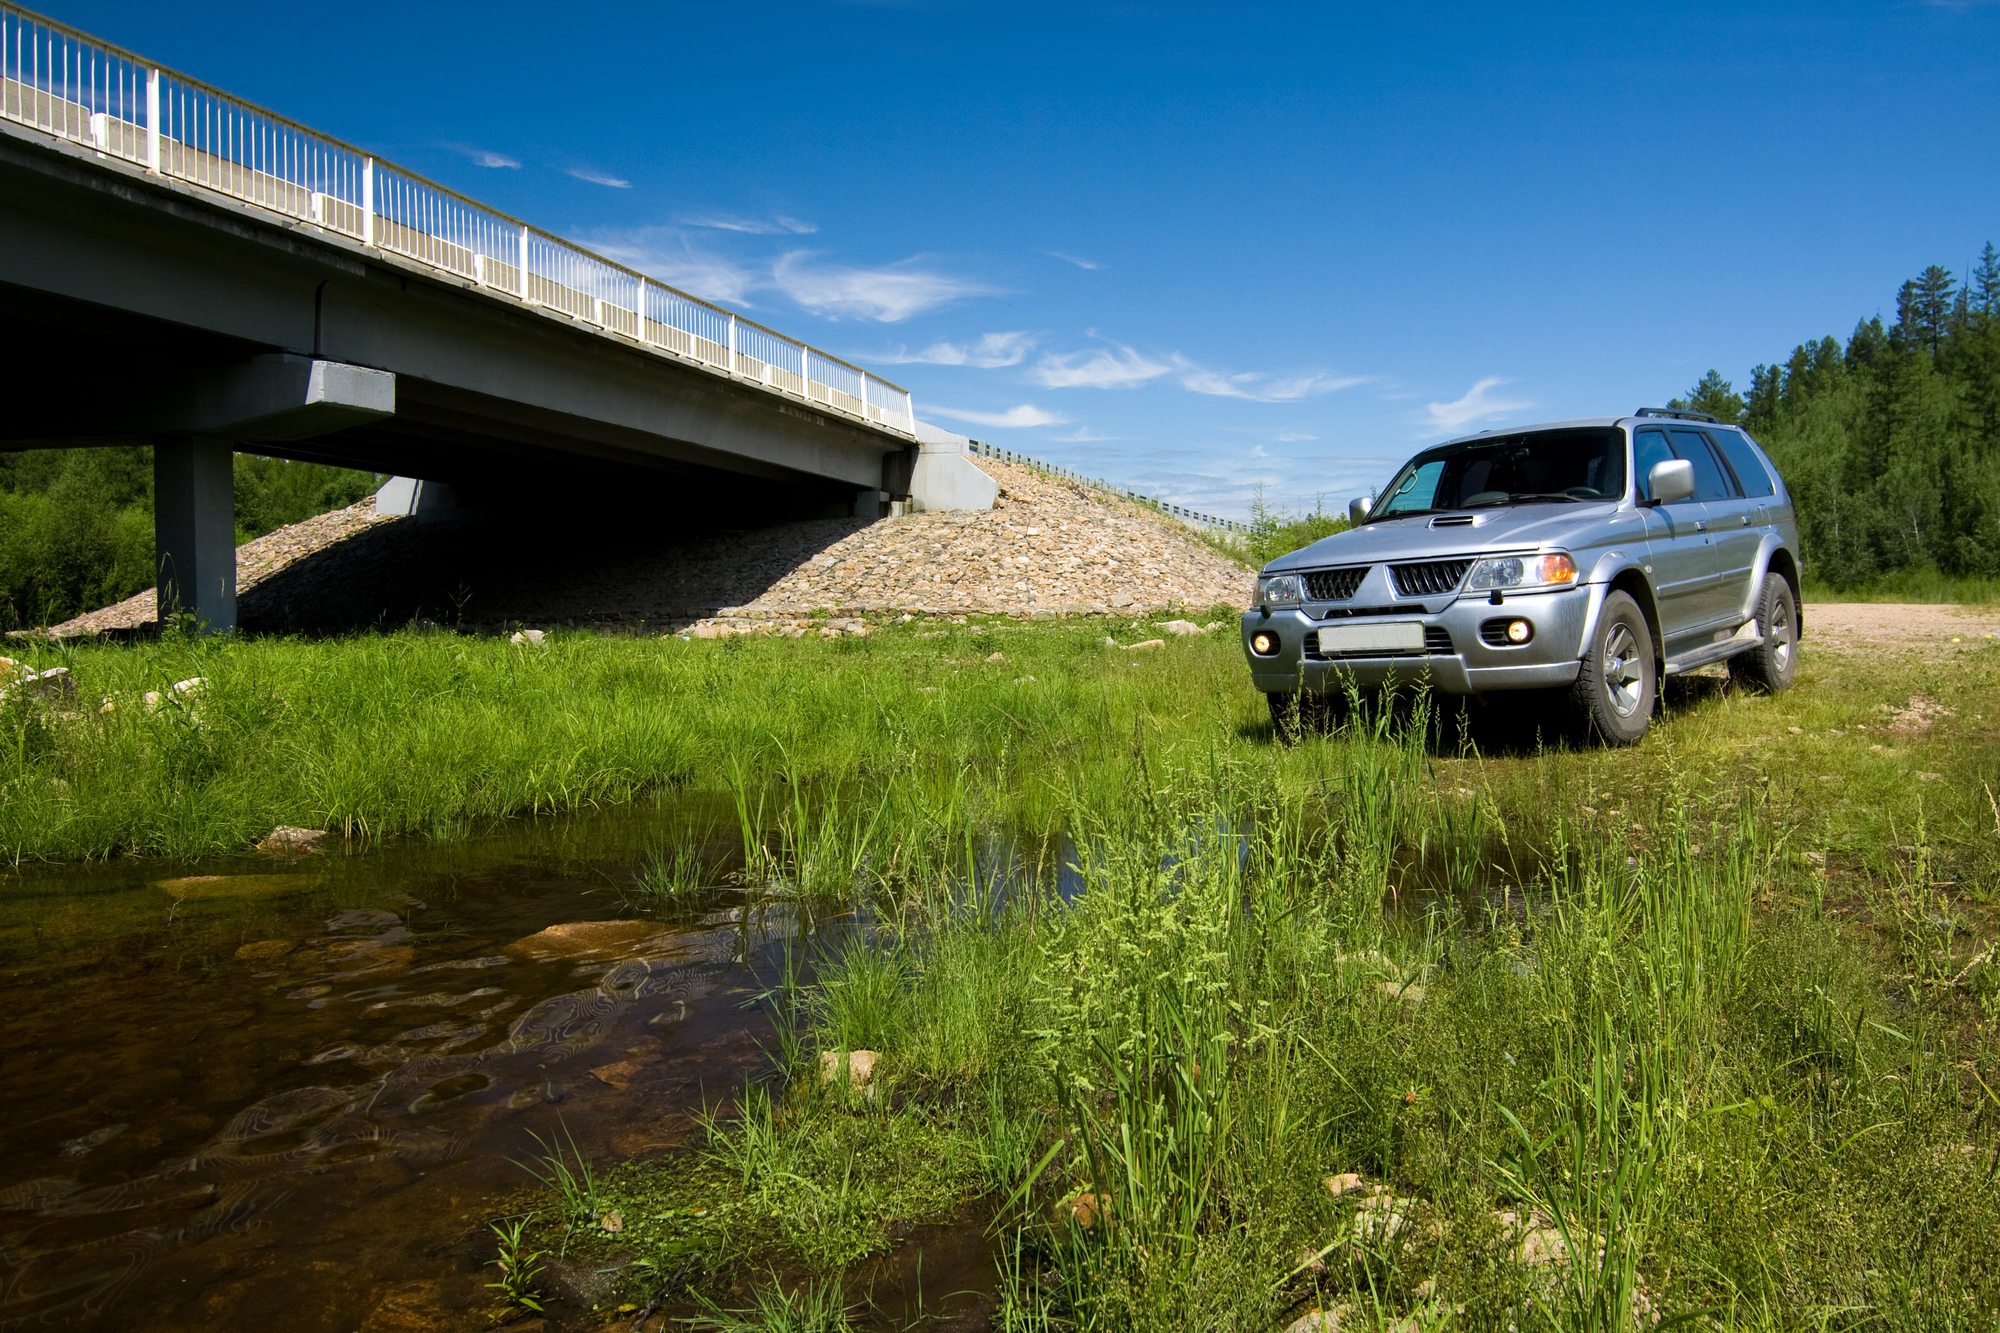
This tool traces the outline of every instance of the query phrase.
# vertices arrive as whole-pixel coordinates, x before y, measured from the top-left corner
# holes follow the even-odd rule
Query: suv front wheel
[[[1647,731],[1654,706],[1656,687],[1656,661],[1650,628],[1637,602],[1627,593],[1614,591],[1606,597],[1572,691],[1572,700],[1586,728],[1611,745],[1629,745],[1638,742]]]

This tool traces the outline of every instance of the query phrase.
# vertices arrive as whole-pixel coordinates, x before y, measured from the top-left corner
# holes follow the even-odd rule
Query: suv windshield
[[[1626,480],[1624,432],[1615,427],[1592,427],[1497,436],[1439,447],[1421,454],[1404,466],[1375,506],[1368,519],[1523,503],[1566,503],[1622,499]]]

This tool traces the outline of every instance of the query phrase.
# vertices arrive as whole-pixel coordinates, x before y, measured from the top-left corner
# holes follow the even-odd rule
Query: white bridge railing
[[[904,436],[915,437],[910,393],[832,356],[580,248],[352,147],[39,15],[0,2],[0,116],[112,157],[460,277],[489,292],[557,312],[587,327]]]

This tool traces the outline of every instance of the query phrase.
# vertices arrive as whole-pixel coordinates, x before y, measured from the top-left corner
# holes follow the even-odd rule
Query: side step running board
[[[1738,635],[1668,658],[1663,667],[1663,675],[1674,675],[1719,661],[1764,644],[1764,636],[1754,634]]]

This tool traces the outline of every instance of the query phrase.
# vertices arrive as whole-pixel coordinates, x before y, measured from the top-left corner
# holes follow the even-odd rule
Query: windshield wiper
[[[1560,492],[1512,492],[1501,498],[1482,500],[1462,506],[1466,508],[1480,508],[1524,502],[1555,501],[1574,503],[1582,503],[1578,497]]]

